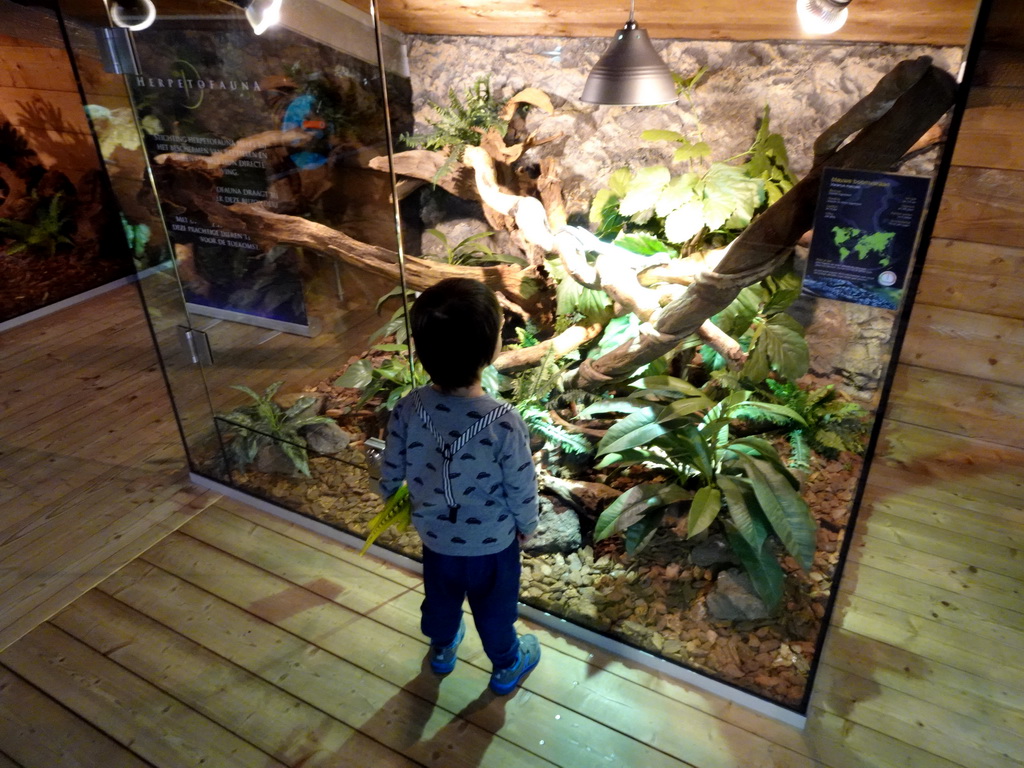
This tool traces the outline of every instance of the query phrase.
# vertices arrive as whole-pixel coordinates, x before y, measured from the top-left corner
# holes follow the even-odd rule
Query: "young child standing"
[[[457,649],[465,633],[461,607],[467,596],[484,649],[493,666],[490,688],[499,695],[510,693],[539,661],[540,647],[535,635],[517,636],[515,629],[521,568],[519,546],[537,527],[537,485],[526,426],[514,408],[487,396],[481,386],[481,373],[499,351],[502,312],[494,293],[482,283],[466,278],[448,278],[427,289],[413,303],[410,318],[417,356],[434,384],[416,390],[398,402],[391,415],[381,469],[381,491],[387,499],[406,481],[410,493],[413,523],[423,542],[423,571],[425,595],[421,608],[421,630],[431,641],[429,662],[435,674],[448,674],[455,667]]]

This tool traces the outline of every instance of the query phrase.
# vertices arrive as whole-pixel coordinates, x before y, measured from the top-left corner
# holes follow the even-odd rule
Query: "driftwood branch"
[[[597,337],[603,328],[599,323],[589,326],[573,326],[552,338],[530,347],[504,351],[498,355],[493,364],[498,371],[505,374],[515,373],[538,365],[549,352],[556,358],[562,357]]]
[[[394,154],[394,167],[396,175],[403,176],[434,184],[456,196],[466,200],[479,201],[480,197],[476,189],[472,170],[461,163],[454,163],[448,172],[440,177],[436,177],[447,158],[443,153],[425,150],[412,150]],[[379,156],[369,161],[369,168],[382,172],[389,172],[388,156]]]

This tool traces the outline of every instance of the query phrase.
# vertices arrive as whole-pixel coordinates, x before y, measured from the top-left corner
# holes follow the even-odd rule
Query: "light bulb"
[[[141,31],[151,26],[156,18],[156,9],[154,3],[150,0],[136,0],[125,3],[131,8],[126,11],[125,7],[117,0],[112,0],[109,7],[111,21],[115,26],[133,31]]]
[[[245,9],[246,17],[252,27],[254,34],[260,35],[270,27],[277,24],[280,20],[282,0],[253,0]]]
[[[834,33],[844,25],[848,16],[848,7],[850,0],[796,0],[797,15],[803,29],[807,34],[822,35]]]

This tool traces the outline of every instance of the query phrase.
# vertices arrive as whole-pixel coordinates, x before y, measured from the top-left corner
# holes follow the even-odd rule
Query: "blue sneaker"
[[[446,675],[453,671],[457,661],[457,650],[464,637],[465,631],[464,621],[460,621],[459,627],[453,641],[447,646],[430,645],[429,661],[432,671],[439,675]]]
[[[490,688],[495,694],[505,695],[511,692],[534,667],[538,664],[541,652],[539,642],[533,634],[520,637],[516,662],[511,667],[493,671],[490,681]]]

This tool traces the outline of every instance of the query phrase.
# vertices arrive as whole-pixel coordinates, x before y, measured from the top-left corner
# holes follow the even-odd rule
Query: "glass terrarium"
[[[521,599],[529,615],[656,666],[797,718],[805,711],[889,370],[892,341],[906,307],[920,228],[942,144],[928,132],[950,109],[961,49],[900,46],[668,41],[660,52],[677,77],[678,100],[664,107],[584,105],[577,97],[605,41],[585,39],[402,36],[352,8],[312,1],[285,4],[282,24],[256,36],[244,13],[228,3],[194,0],[140,30],[112,29],[89,2],[73,3],[72,39],[92,103],[89,108],[131,234],[147,227],[143,288],[195,477],[358,543],[382,506],[372,481],[390,410],[403,395],[429,383],[410,346],[405,314],[416,293],[447,276],[472,277],[494,288],[506,313],[502,351],[485,373],[485,389],[515,406],[531,430],[541,493],[541,529],[526,547]],[[378,551],[414,564],[422,553],[416,533],[391,528],[374,539]]]

